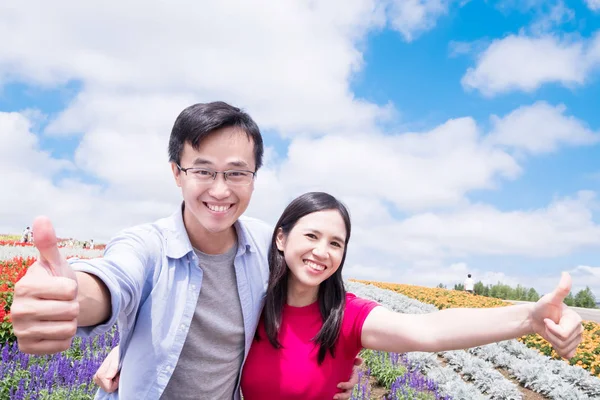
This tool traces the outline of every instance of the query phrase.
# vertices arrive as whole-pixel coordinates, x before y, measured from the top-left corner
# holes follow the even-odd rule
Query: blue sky
[[[274,223],[279,212],[296,194],[313,189],[331,191],[350,205],[357,232],[346,273],[353,277],[430,285],[460,282],[468,271],[487,282],[537,284],[542,291],[550,289],[562,270],[570,271],[577,287],[590,283],[600,298],[600,144],[600,115],[597,111],[600,88],[600,5],[593,0],[565,1],[338,0],[311,4],[301,1],[241,7],[234,0],[215,4],[200,2],[179,14],[176,4],[125,10],[110,2],[103,13],[81,6],[68,15],[55,11],[73,7],[69,0],[54,6],[33,3],[0,14],[0,36],[16,38],[0,44],[0,133],[3,143],[3,185],[8,193],[27,193],[0,201],[0,232],[18,232],[38,214],[50,215],[62,236],[94,237],[106,241],[121,228],[163,217],[181,201],[165,160],[169,129],[180,110],[193,102],[223,100],[245,108],[262,127],[269,161],[260,175],[248,213]],[[164,31],[155,30],[154,21],[165,21]],[[271,15],[259,11],[271,6]]]

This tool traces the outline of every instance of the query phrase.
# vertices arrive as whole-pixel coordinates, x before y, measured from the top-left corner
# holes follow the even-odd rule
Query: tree
[[[442,284],[444,283],[440,283],[437,285],[437,289],[438,288],[446,289],[447,288],[446,285]]]
[[[455,284],[454,286],[454,290],[463,291],[465,290],[464,285],[465,284],[460,283],[459,284]]]
[[[527,299],[527,295],[528,289],[518,284],[514,291],[513,299],[512,297],[510,300],[515,300],[524,301]]]
[[[569,294],[565,297],[564,302],[567,306],[575,306],[575,299],[572,293],[573,292],[569,292]]]
[[[534,288],[530,288],[527,295],[527,301],[537,302],[538,301],[540,297],[536,290]]]
[[[478,295],[487,296],[489,295],[488,288],[480,281],[479,281],[475,283],[474,288],[474,293]]]
[[[596,303],[595,297],[591,291],[589,287],[586,286],[586,288],[578,292],[575,296],[575,306],[579,307],[590,308],[596,308],[595,301]]]

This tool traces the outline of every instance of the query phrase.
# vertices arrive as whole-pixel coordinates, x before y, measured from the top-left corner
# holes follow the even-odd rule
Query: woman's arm
[[[375,350],[391,351],[400,353],[414,351],[434,352],[467,348],[522,336],[533,332],[529,319],[531,305],[514,306],[488,309],[471,309],[463,308],[451,309],[425,314],[402,314],[393,312],[381,307],[375,307],[364,322],[361,339],[364,347]]]
[[[363,347],[376,350],[399,352],[421,351],[432,352],[447,350],[463,349],[519,337],[531,333],[538,333],[552,344],[559,355],[569,358],[573,356],[580,341],[582,332],[581,317],[563,304],[563,300],[570,291],[571,284],[569,274],[564,274],[558,287],[535,303],[529,304],[494,308],[474,309],[449,309],[427,314],[403,314],[392,312],[381,307],[374,308],[364,322],[361,337]]]

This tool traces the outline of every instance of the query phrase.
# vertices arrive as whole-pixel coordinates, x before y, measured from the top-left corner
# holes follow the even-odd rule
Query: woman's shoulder
[[[349,315],[353,315],[364,313],[368,313],[374,308],[379,305],[377,302],[364,298],[359,297],[354,294],[350,292],[347,292],[346,295],[345,310],[345,314]]]

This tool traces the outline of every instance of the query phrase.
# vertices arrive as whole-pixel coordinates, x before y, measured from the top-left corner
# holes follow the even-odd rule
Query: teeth
[[[216,206],[208,204],[207,203],[208,208],[213,211],[218,212],[223,212],[227,211],[230,207],[231,206]]]
[[[325,268],[324,266],[314,263],[306,259],[305,264],[314,269],[319,271],[323,271]]]

